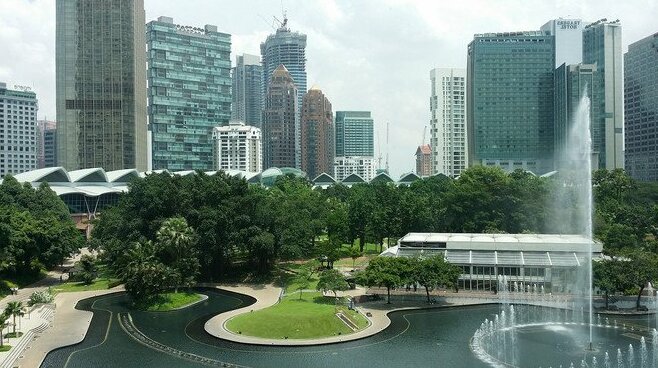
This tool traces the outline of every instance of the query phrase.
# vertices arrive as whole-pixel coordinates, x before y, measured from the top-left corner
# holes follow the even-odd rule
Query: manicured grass
[[[66,292],[77,292],[81,291],[102,290],[109,289],[110,284],[114,283],[117,280],[111,279],[105,279],[96,279],[92,284],[86,285],[81,282],[68,282],[57,285],[52,288],[53,293]]]
[[[16,333],[12,332],[5,334],[5,338],[12,338],[21,337],[23,334],[23,332],[17,331]]]
[[[340,334],[348,334],[352,332],[336,315],[335,299],[331,297],[324,297],[320,292],[304,293],[301,301],[297,294],[290,295],[284,298],[277,304],[269,308],[236,316],[226,323],[226,327],[232,332],[255,337],[282,339],[286,338],[295,339],[306,339],[328,337]],[[363,329],[367,324],[367,319],[356,312],[348,312],[349,316],[356,325]]]
[[[143,303],[137,305],[138,309],[149,311],[169,311],[179,309],[202,299],[203,295],[199,294],[187,292],[169,292],[160,294],[145,304]]]
[[[6,344],[2,345],[4,346],[0,346],[0,352],[5,352],[10,350],[11,348],[11,346]]]

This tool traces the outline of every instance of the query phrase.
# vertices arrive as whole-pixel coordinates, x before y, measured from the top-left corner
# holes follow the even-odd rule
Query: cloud
[[[412,170],[414,166],[414,152],[421,139],[424,126],[429,122],[429,70],[435,67],[465,67],[467,45],[475,33],[537,29],[549,20],[560,17],[577,17],[584,20],[617,19],[622,20],[624,49],[630,43],[658,31],[655,21],[658,6],[655,0],[618,1],[614,0],[588,0],[577,2],[562,0],[515,0],[499,1],[477,0],[443,1],[403,0],[324,0],[320,1],[285,0],[282,7],[287,10],[290,29],[308,34],[307,67],[309,85],[318,84],[332,102],[335,110],[371,110],[378,126],[379,145],[384,151],[386,124],[390,127],[389,152],[393,176]],[[0,80],[33,86],[40,99],[40,116],[55,117],[55,45],[55,0],[0,0]],[[232,55],[247,53],[259,55],[259,46],[276,24],[272,16],[282,19],[281,2],[268,0],[230,2],[207,0],[145,0],[147,22],[163,15],[174,17],[176,23],[200,26],[207,24],[217,25],[220,31],[232,34]]]

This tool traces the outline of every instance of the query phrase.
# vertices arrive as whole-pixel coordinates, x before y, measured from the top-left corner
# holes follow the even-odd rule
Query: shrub
[[[52,294],[51,295],[50,290],[45,290],[41,291],[36,291],[32,293],[28,302],[28,306],[32,306],[36,304],[45,304],[50,303],[52,302],[54,298]]]

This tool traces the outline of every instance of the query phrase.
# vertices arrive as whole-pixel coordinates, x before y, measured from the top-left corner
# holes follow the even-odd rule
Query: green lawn
[[[335,316],[336,310],[334,297],[324,297],[318,292],[303,293],[303,299],[299,300],[298,295],[291,295],[282,299],[280,303],[265,309],[240,315],[230,319],[225,326],[232,332],[256,337],[282,339],[286,337],[293,339],[307,339],[334,336],[340,334],[348,334],[353,331]],[[365,317],[353,311],[349,311],[349,316],[355,324],[361,328],[365,327],[368,323]]]
[[[137,305],[138,309],[149,311],[169,311],[179,309],[202,299],[203,295],[199,294],[187,292],[167,292],[159,295],[145,305],[143,304]]]
[[[4,352],[9,351],[9,349],[12,347],[9,345],[5,344],[2,346],[0,346],[0,352]]]
[[[66,292],[77,292],[81,291],[102,290],[109,289],[111,284],[116,283],[117,280],[113,279],[102,278],[100,279],[96,279],[92,284],[86,285],[81,282],[68,282],[57,285],[52,287],[53,293]]]

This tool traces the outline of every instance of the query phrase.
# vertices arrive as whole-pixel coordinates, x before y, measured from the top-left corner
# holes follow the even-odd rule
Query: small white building
[[[237,170],[249,172],[258,172],[262,171],[262,137],[261,130],[256,127],[245,125],[242,121],[232,120],[228,126],[215,127],[213,130],[213,162],[215,170]]]
[[[580,235],[540,234],[493,234],[471,233],[409,233],[399,240],[397,245],[386,250],[380,255],[400,257],[427,256],[441,254],[449,262],[462,268],[459,284],[460,289],[479,291],[495,291],[502,276],[510,283],[509,289],[522,288],[543,289],[547,292],[560,293],[577,293],[579,281],[583,281],[588,262],[591,242],[592,258],[601,258],[602,244]]]
[[[368,182],[374,178],[375,174],[375,162],[374,157],[364,156],[340,156],[334,158],[334,177],[336,181],[341,181],[352,174],[355,174],[362,178],[365,182]]]

